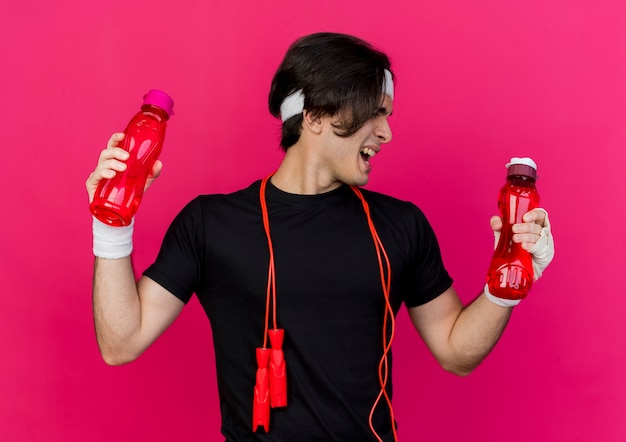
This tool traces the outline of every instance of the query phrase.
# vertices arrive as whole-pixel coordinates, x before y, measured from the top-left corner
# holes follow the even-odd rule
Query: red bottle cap
[[[164,92],[160,90],[156,89],[152,89],[143,96],[144,104],[150,104],[158,107],[164,110],[170,116],[174,114],[173,109],[174,102],[170,96]]]

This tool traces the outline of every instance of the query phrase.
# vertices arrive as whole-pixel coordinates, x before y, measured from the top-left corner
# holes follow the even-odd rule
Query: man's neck
[[[340,187],[342,183],[338,181],[321,165],[316,157],[315,150],[312,146],[301,145],[302,139],[297,144],[288,148],[282,161],[278,169],[271,179],[271,183],[276,187],[281,190],[288,193],[306,195],[312,195],[325,193]]]
[[[296,155],[290,155],[291,151],[288,151],[275,174],[271,177],[271,182],[274,186],[283,191],[288,193],[306,195],[312,195],[326,193],[339,187],[342,183],[330,178],[329,174],[320,169],[315,163],[305,161]]]

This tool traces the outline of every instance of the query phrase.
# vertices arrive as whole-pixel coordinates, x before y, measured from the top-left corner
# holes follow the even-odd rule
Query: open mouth
[[[360,153],[362,157],[365,161],[368,161],[376,155],[376,152],[372,149],[368,147],[363,147],[360,152]]]

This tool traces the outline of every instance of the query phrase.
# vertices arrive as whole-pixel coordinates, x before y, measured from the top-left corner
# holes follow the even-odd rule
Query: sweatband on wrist
[[[92,227],[93,235],[93,252],[96,257],[108,259],[118,259],[130,256],[133,249],[133,234],[134,218],[129,226],[117,227],[113,227],[101,222],[97,218],[93,217],[93,223]]]
[[[505,299],[497,297],[491,294],[488,289],[488,285],[486,284],[484,289],[484,293],[487,298],[488,299],[493,303],[499,306],[504,307],[513,307],[519,304],[521,300],[519,299],[517,300]]]

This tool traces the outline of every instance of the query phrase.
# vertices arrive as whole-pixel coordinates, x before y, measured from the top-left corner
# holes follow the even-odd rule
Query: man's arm
[[[439,296],[422,306],[409,308],[409,315],[414,325],[435,357],[444,369],[459,375],[467,375],[480,364],[493,348],[503,332],[510,317],[512,308],[498,305],[497,298],[489,299],[484,292],[465,308],[453,287],[449,289]],[[533,264],[537,278],[551,261],[554,254],[554,245],[546,212],[542,209],[536,209],[524,214],[523,223],[513,225],[513,241],[521,243],[523,248],[533,254]],[[497,239],[502,226],[502,220],[496,216],[489,221]]]
[[[139,281],[135,280],[130,254],[132,250],[132,226],[120,228],[111,227],[94,220],[94,254],[98,255],[95,260],[93,287],[93,311],[98,344],[103,358],[109,365],[120,365],[134,360],[153,342],[157,339],[179,314],[183,307],[184,303],[155,282],[144,276]],[[114,133],[101,153],[96,167],[85,183],[90,203],[101,180],[113,178],[117,173],[125,170],[128,153],[119,146],[124,137],[124,133]],[[157,159],[146,183],[145,190],[159,176],[163,164]]]
[[[96,258],[93,285],[93,310],[97,339],[101,354],[105,362],[110,365],[119,365],[130,362],[135,359],[157,339],[177,317],[182,310],[184,303],[151,279],[143,276],[136,284],[130,258],[110,259]]]
[[[500,307],[489,301],[483,293],[473,302],[465,308],[454,289],[450,288],[433,300],[421,306],[408,309],[410,317],[418,332],[442,367],[448,371],[460,375],[466,375],[479,365],[494,347],[501,335],[510,317],[512,308]]]

